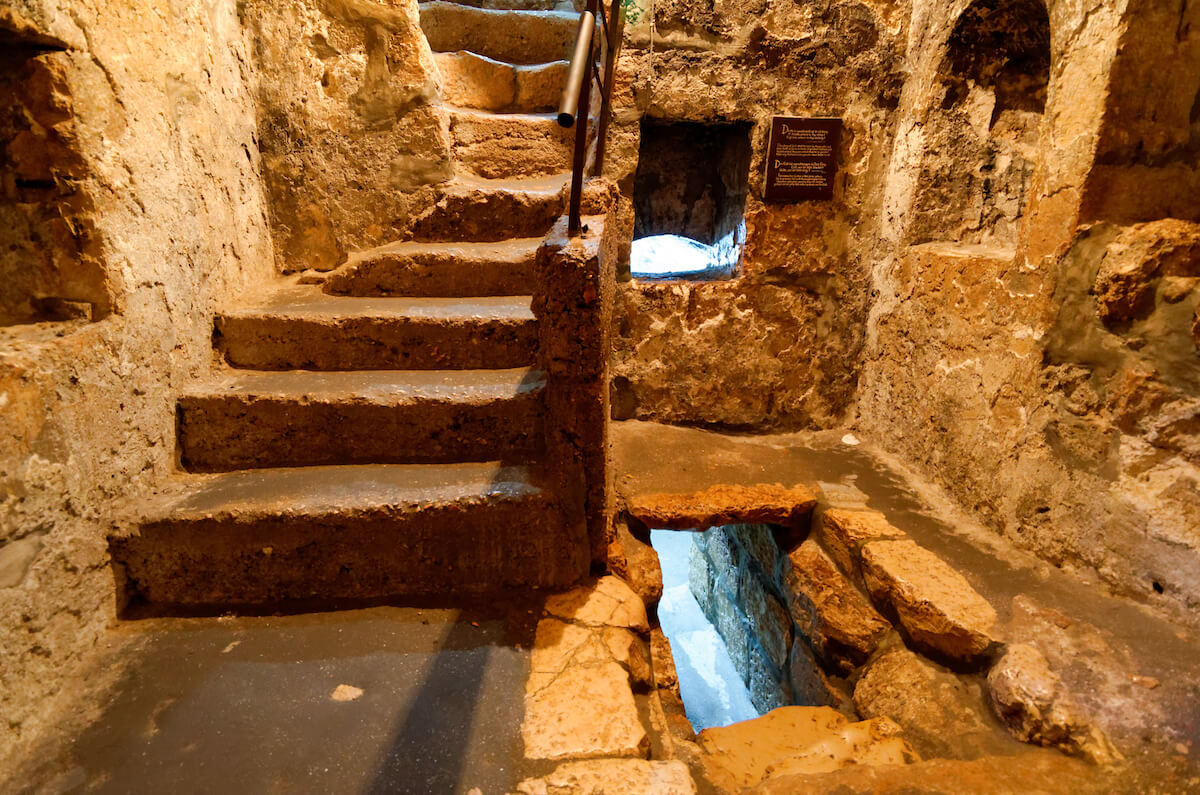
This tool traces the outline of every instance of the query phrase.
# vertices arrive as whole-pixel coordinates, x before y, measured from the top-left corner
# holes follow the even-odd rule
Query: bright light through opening
[[[686,237],[668,234],[645,237],[633,240],[631,251],[631,272],[634,277],[655,279],[674,278],[705,279],[726,278],[732,274],[739,260],[745,235],[744,221],[714,245],[708,245]]]

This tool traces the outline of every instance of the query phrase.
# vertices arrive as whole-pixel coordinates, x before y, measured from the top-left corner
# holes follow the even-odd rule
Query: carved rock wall
[[[113,613],[114,586],[103,539],[105,531],[126,510],[126,499],[144,494],[172,470],[175,454],[174,395],[211,367],[212,308],[253,290],[273,271],[265,198],[260,179],[249,48],[232,3],[201,0],[138,3],[11,0],[0,11],[0,48],[15,40],[52,48],[43,76],[51,81],[27,142],[60,149],[55,173],[23,175],[25,191],[43,191],[68,208],[62,249],[82,251],[80,259],[60,255],[54,267],[75,285],[42,283],[47,295],[92,305],[72,320],[44,316],[0,330],[0,396],[4,426],[0,449],[0,711],[0,769],[10,751],[23,745],[53,712],[64,681],[94,646]],[[17,307],[30,286],[5,276],[0,305]],[[21,89],[39,91],[34,80]]]
[[[669,1],[652,3],[630,27],[619,67],[612,138],[605,173],[622,186],[622,216],[629,234],[633,229],[633,193],[643,119],[752,125],[745,250],[736,276],[728,281],[675,283],[629,282],[619,289],[614,340],[614,408],[619,417],[732,427],[827,427],[839,423],[852,403],[869,299],[869,244],[874,215],[866,210],[877,202],[883,153],[890,149],[890,118],[898,100],[906,25],[903,4],[842,0],[813,6],[782,0],[737,0],[716,5]],[[776,115],[841,116],[846,124],[833,202],[769,206],[760,199],[770,117]]]
[[[955,16],[927,3],[915,10],[910,63],[914,73],[905,87],[883,210],[865,363],[861,372],[857,426],[887,449],[934,479],[990,527],[1058,565],[1094,568],[1113,589],[1184,611],[1200,603],[1199,471],[1190,439],[1197,416],[1200,357],[1193,331],[1197,303],[1196,202],[1193,123],[1200,68],[1195,35],[1200,13],[1179,2],[1137,2],[1049,3],[1052,50],[1049,85],[1029,191],[1012,246],[998,239],[985,246],[942,243],[908,246],[921,224],[919,189],[923,165],[949,157],[924,123],[940,97],[936,63],[949,40]]]

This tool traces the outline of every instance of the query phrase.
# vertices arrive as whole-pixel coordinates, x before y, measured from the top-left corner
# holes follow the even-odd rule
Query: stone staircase
[[[110,535],[110,549],[124,599],[165,609],[217,609],[310,600],[464,596],[508,589],[567,586],[587,572],[589,538],[578,499],[560,499],[561,474],[547,474],[548,396],[557,384],[539,366],[547,325],[533,313],[539,250],[563,210],[572,140],[548,112],[558,100],[576,22],[576,12],[548,10],[543,0],[509,0],[502,9],[436,1],[421,5],[421,21],[441,72],[456,161],[456,178],[441,186],[440,201],[414,222],[410,239],[355,253],[326,278],[291,276],[261,299],[217,313],[214,338],[223,371],[178,399],[179,476],[139,521]]]

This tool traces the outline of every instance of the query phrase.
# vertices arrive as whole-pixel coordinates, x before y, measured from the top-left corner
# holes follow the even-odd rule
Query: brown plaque
[[[775,116],[772,121],[768,150],[764,199],[768,202],[792,202],[808,200],[829,200],[833,198],[833,186],[837,168],[837,156],[843,121],[835,118],[801,118]]]

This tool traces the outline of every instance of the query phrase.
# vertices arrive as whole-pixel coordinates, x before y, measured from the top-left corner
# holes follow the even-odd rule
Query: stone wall
[[[941,242],[907,245],[939,236],[915,231],[930,223],[921,213],[920,185],[932,162],[952,165],[940,140],[928,138],[928,119],[941,111],[944,88],[937,75],[963,3],[944,9],[930,3],[914,12],[910,78],[904,88],[872,282],[879,295],[871,310],[856,423],[866,436],[936,481],[991,528],[1057,565],[1094,568],[1113,589],[1185,612],[1200,604],[1200,474],[1192,440],[1200,397],[1200,361],[1193,332],[1197,294],[1195,157],[1194,112],[1200,73],[1195,33],[1200,11],[1178,2],[1049,3],[1052,56],[1045,111],[1030,161],[1035,164],[1015,240],[971,238],[948,224]]]
[[[403,238],[415,215],[436,201],[435,186],[452,176],[449,121],[434,101],[438,98],[438,72],[420,25],[416,1],[379,3],[368,0],[251,0],[239,5],[254,48],[254,62],[259,75],[257,98],[264,173],[268,187],[280,270],[332,269],[343,261],[347,252]]]
[[[615,93],[615,116],[605,173],[621,185],[626,229],[634,229],[632,200],[643,119],[752,124],[744,255],[733,280],[676,283],[630,282],[618,292],[613,405],[619,417],[730,427],[827,427],[839,423],[853,399],[869,298],[867,246],[874,217],[867,209],[876,202],[883,153],[890,149],[891,117],[900,93],[906,18],[904,3],[846,0],[808,6],[785,0],[742,0],[717,6],[669,0],[652,4],[628,30]],[[761,198],[768,127],[772,115],[839,116],[847,123],[833,202],[768,206]]]
[[[802,680],[798,690],[791,681],[789,662],[793,640],[804,645],[803,637],[796,634],[788,611],[785,580],[790,565],[778,546],[768,525],[728,525],[695,534],[690,557],[689,586],[702,610],[725,642],[735,669],[741,674],[756,708],[763,713],[784,705],[803,703],[810,696]],[[812,657],[802,647],[796,651],[805,661]],[[818,701],[809,705],[816,706],[826,702]]]
[[[172,3],[72,2],[61,0],[10,0],[0,11],[0,48],[16,40],[40,52],[36,79],[21,84],[21,103],[41,96],[24,140],[54,151],[52,174],[19,173],[2,189],[34,192],[69,227],[56,242],[55,275],[34,286],[67,312],[9,318],[27,321],[0,329],[0,399],[5,423],[0,445],[3,517],[0,529],[0,765],[12,750],[25,744],[51,714],[76,664],[93,648],[114,611],[114,586],[104,542],[105,531],[127,510],[127,500],[145,494],[172,471],[175,459],[175,395],[211,369],[213,307],[253,291],[273,270],[265,199],[260,180],[250,54],[232,0],[184,0]],[[17,306],[31,294],[30,284],[5,276],[0,305]],[[23,240],[35,249],[52,237],[35,231]],[[10,166],[22,152],[4,142]],[[13,95],[5,93],[0,104],[12,108]]]

